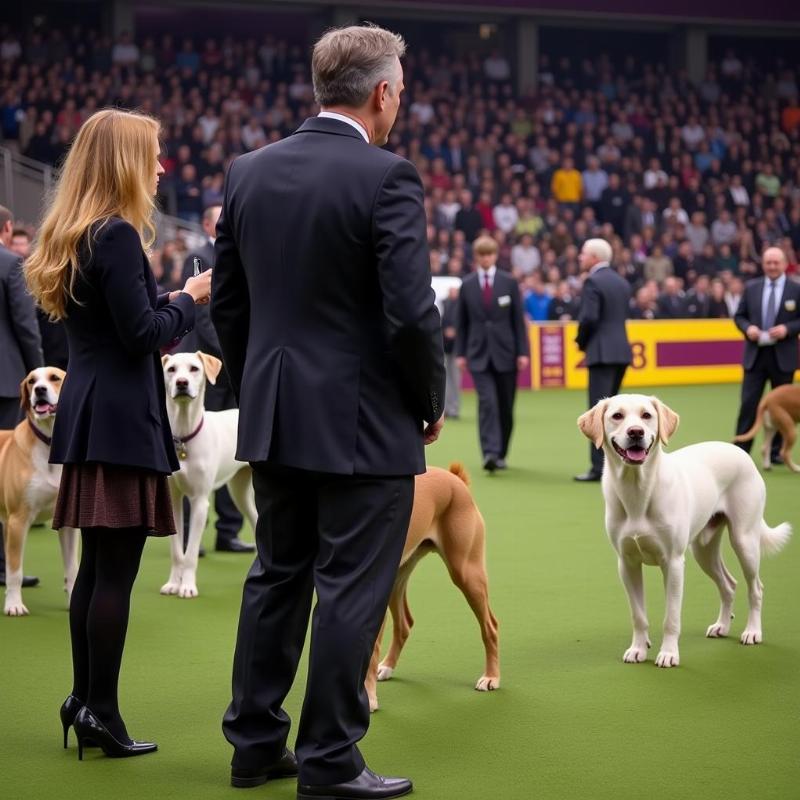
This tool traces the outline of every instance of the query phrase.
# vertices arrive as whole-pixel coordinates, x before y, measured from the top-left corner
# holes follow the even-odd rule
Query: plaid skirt
[[[176,533],[167,476],[140,468],[92,462],[84,464],[67,464],[63,466],[62,476],[54,513],[53,526],[56,531],[63,527],[84,528],[145,528],[149,536],[168,536]]]

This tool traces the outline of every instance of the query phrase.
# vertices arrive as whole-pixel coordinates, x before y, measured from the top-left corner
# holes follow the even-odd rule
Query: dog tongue
[[[628,460],[630,461],[639,463],[644,461],[647,454],[645,449],[641,448],[632,448],[626,450],[625,453]]]

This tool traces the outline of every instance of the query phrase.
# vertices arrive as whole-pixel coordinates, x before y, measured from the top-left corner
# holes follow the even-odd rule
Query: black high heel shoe
[[[93,744],[101,748],[106,756],[115,758],[132,757],[157,751],[157,743],[147,742],[132,741],[130,745],[119,742],[89,708],[84,706],[79,712],[73,723],[78,743],[78,756],[81,761],[83,757],[83,748]]]
[[[78,714],[85,704],[71,693],[63,703],[60,709],[60,718],[63,729],[64,743],[64,749],[68,748],[68,730],[73,724]]]

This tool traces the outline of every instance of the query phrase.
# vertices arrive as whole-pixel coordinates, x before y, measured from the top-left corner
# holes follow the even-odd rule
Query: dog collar
[[[49,437],[36,427],[29,417],[28,419],[28,423],[32,431],[36,437],[48,447],[52,444],[52,437]]]
[[[173,439],[178,457],[182,460],[186,459],[188,455],[186,444],[198,435],[204,424],[204,417],[201,417],[199,424],[193,432],[184,437],[177,437],[173,435]]]

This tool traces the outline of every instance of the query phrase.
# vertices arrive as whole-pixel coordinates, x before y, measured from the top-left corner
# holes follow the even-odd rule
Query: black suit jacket
[[[470,371],[486,371],[491,368],[500,372],[517,371],[516,358],[529,355],[529,344],[519,287],[515,279],[497,268],[492,288],[492,302],[489,310],[485,306],[478,272],[473,272],[464,279],[458,298],[456,353],[458,357],[466,357]]]
[[[628,313],[631,291],[629,283],[609,267],[603,267],[588,276],[583,287],[578,318],[579,324],[575,341],[586,356],[587,367],[604,364],[631,364],[632,354],[627,337],[625,323]]]
[[[209,305],[196,305],[194,329],[181,342],[177,348],[177,352],[194,352],[199,350],[221,359],[222,355],[218,337],[214,328],[211,318]],[[201,264],[201,272],[213,267],[215,263],[215,253],[214,246],[211,241],[207,240],[202,247],[198,248],[187,257],[184,263],[182,275],[184,284],[194,273],[193,257],[199,257]],[[227,383],[227,378],[224,370],[220,374],[221,380]]]
[[[75,463],[98,462],[143,468],[165,474],[179,469],[166,410],[165,391],[159,349],[190,329],[194,320],[194,301],[184,292],[171,304],[166,294],[157,297],[156,283],[135,228],[119,218],[112,218],[95,233],[90,255],[84,247],[74,293],[77,301],[68,301],[65,323],[70,349],[69,369],[60,396],[50,456],[51,463]]]
[[[798,369],[798,335],[800,335],[800,284],[794,283],[787,275],[784,291],[779,303],[775,321],[776,325],[785,324],[788,330],[787,337],[773,345],[779,370],[786,372],[792,372]],[[761,277],[748,282],[734,317],[735,324],[744,333],[751,324],[763,328],[763,310],[762,302],[765,278]],[[743,359],[743,365],[746,370],[753,369],[760,347],[745,337],[745,347]]]
[[[19,396],[21,382],[30,370],[43,365],[41,342],[34,302],[26,290],[19,257],[0,244],[0,398],[15,398]]]
[[[242,461],[270,462],[296,468],[340,474],[405,475],[425,472],[422,423],[440,418],[444,400],[444,362],[440,321],[431,286],[422,186],[415,168],[407,160],[368,144],[352,126],[334,119],[310,118],[294,135],[236,159],[227,175],[222,215],[218,222],[211,313],[240,410],[237,457]]]

